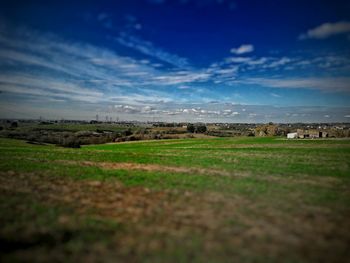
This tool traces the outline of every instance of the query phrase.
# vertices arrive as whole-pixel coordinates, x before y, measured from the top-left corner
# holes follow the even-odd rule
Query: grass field
[[[70,149],[49,145],[34,145],[12,139],[0,139],[0,244],[1,262],[218,262],[350,262],[350,140],[286,140],[282,138],[220,138],[148,141],[86,146],[79,149]]]

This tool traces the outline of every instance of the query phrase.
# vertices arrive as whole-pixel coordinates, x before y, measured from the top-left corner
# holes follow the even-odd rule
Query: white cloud
[[[343,91],[348,92],[350,91],[350,78],[346,77],[335,77],[323,78],[318,78],[248,78],[241,81],[241,83],[254,84],[266,87],[280,88],[303,89],[313,89],[325,91],[330,92],[339,92]]]
[[[281,95],[274,93],[270,93],[270,95],[274,97],[279,98],[281,97]]]
[[[206,81],[212,76],[208,73],[202,72],[182,71],[164,75],[155,76],[151,80],[153,84],[168,85],[174,85],[187,83],[196,82],[201,82]]]
[[[252,60],[251,58],[247,57],[228,57],[230,58],[226,58],[225,61],[228,63],[246,63]]]
[[[142,108],[142,112],[146,113],[150,113],[155,111],[155,108],[151,106],[146,106]]]
[[[300,35],[299,39],[303,40],[304,39],[323,39],[336,35],[348,33],[350,32],[350,22],[344,21],[340,22],[332,23],[325,23],[321,25],[309,30],[305,33]]]
[[[131,114],[139,113],[143,110],[142,109],[134,107],[135,106],[127,105],[116,105],[114,106],[114,110],[115,112]]]
[[[283,57],[279,59],[274,61],[271,63],[267,65],[264,66],[267,68],[273,68],[283,66],[288,63],[292,62],[291,58]]]
[[[254,51],[254,46],[250,44],[244,44],[242,45],[237,48],[232,48],[230,51],[231,53],[240,55],[241,54],[249,53]]]

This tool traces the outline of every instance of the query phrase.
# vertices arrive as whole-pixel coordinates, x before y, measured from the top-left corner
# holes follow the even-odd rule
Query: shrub
[[[195,131],[195,126],[192,124],[188,124],[187,127],[187,131],[190,133],[194,133]]]
[[[196,132],[199,133],[205,133],[207,131],[207,127],[204,125],[200,125],[196,127]]]
[[[63,140],[60,145],[61,146],[71,148],[80,148],[80,141],[74,137],[70,137],[63,139]]]
[[[123,132],[124,134],[122,135],[126,136],[129,136],[133,134],[131,130],[129,129],[128,129]]]

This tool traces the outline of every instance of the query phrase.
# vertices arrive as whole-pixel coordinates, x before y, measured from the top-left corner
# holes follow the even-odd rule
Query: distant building
[[[292,138],[324,138],[328,137],[328,133],[324,131],[320,131],[316,129],[302,130],[304,129],[297,129],[296,135],[297,136]],[[287,136],[287,138],[289,138],[288,135],[291,134],[296,134],[294,133],[289,133]],[[292,136],[296,136],[294,135],[289,135]]]
[[[298,133],[296,132],[292,132],[294,133],[288,133],[287,136],[288,139],[293,139],[298,138]]]

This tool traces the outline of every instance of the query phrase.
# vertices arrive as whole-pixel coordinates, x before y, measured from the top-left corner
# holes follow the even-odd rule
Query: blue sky
[[[350,1],[299,1],[295,0],[273,1],[205,0],[73,1],[4,1],[0,2],[0,118],[37,118],[94,119],[97,113],[102,120],[107,115],[113,119],[128,120],[230,122],[350,122]]]

